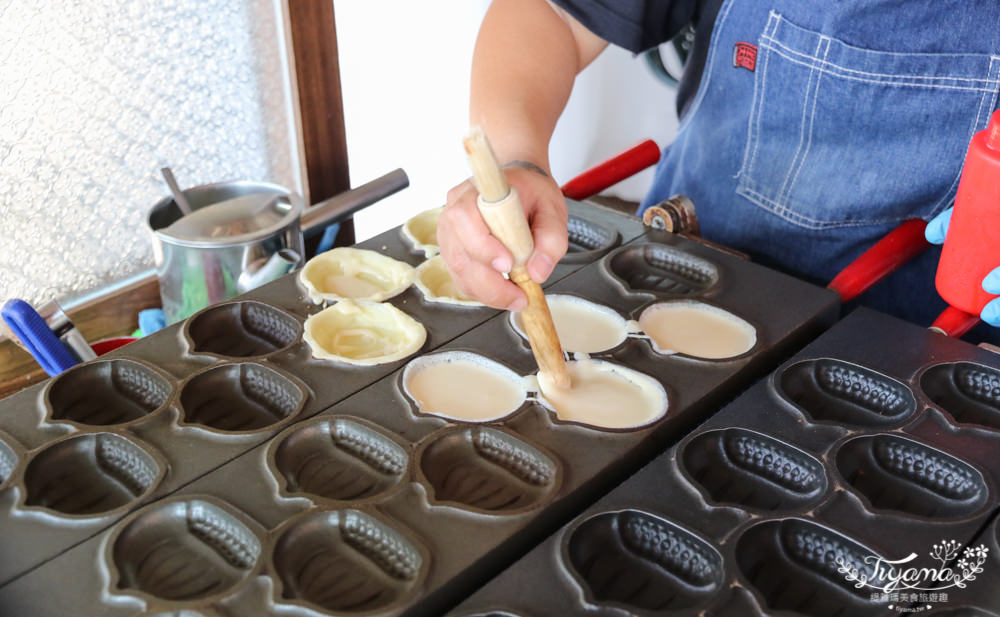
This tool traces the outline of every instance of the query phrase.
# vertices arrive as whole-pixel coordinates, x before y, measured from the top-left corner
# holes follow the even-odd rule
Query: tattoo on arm
[[[529,161],[519,160],[508,162],[504,167],[519,167],[537,173],[546,178],[551,177],[541,167]]]

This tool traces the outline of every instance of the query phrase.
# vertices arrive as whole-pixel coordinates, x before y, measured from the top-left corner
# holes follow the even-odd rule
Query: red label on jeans
[[[752,72],[755,71],[756,62],[758,49],[756,45],[744,42],[738,42],[735,44],[733,65],[737,68],[745,68]]]

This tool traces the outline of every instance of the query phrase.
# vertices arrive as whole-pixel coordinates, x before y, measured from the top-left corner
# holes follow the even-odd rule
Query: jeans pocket
[[[773,11],[761,36],[746,149],[738,176],[738,193],[756,205],[801,227],[816,229],[893,223],[910,218],[928,218],[953,202],[966,149],[973,134],[986,126],[1000,89],[1000,57],[987,54],[901,53],[864,49],[793,24]]]

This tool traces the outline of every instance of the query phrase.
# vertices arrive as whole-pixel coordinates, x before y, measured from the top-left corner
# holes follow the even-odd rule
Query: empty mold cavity
[[[47,392],[46,397],[51,419],[69,421],[84,425],[101,426],[124,424],[141,419],[165,405],[173,390],[172,384],[154,369],[134,361],[125,359],[91,361],[73,368],[55,378]]]
[[[406,366],[402,374],[402,386],[404,391],[416,404],[419,412],[465,422],[482,422],[496,420],[512,413],[521,407],[527,394],[523,378],[501,364],[477,354],[461,351],[452,351],[432,354],[415,359]]]
[[[559,469],[554,460],[537,448],[504,431],[480,426],[472,426],[459,429],[451,429],[432,438],[420,455],[419,467],[431,490],[430,499],[434,502],[501,514],[535,507],[552,497],[559,484]]]
[[[7,487],[19,462],[20,458],[13,445],[7,442],[4,435],[0,433],[0,491]]]
[[[562,349],[566,352],[597,353],[611,349],[621,344],[626,338],[629,332],[636,330],[634,322],[628,322],[619,314],[609,307],[575,296],[563,294],[547,294],[546,299]],[[511,311],[508,318],[512,328],[523,338],[527,340],[523,325],[522,313]]]
[[[415,353],[422,347],[426,339],[426,330],[420,323],[391,304],[361,301],[343,300],[306,319],[304,337],[316,358],[363,366],[368,366],[396,361]]]
[[[290,346],[299,340],[302,330],[300,322],[289,314],[269,305],[254,301],[240,301],[210,308],[191,318],[187,324],[187,334],[191,341],[194,353],[209,353],[221,356],[242,358],[270,354]]]
[[[75,436],[56,442],[37,453],[27,464],[24,475],[26,505],[73,516],[94,516],[113,511],[133,503],[148,494],[159,484],[166,472],[166,464],[141,446],[126,437],[110,433],[95,433]]]
[[[299,274],[299,278],[313,302],[336,301],[346,299],[373,301],[384,301],[397,295],[413,284],[415,273],[412,266],[375,251],[348,247],[338,247],[322,253],[309,260]]]
[[[437,207],[422,212],[409,219],[403,224],[401,232],[403,236],[416,251],[422,251],[428,259],[438,254],[439,250],[437,239],[437,232],[438,220],[445,207]]]
[[[844,443],[837,454],[836,461],[838,471],[856,491],[865,496],[875,509],[899,511],[914,515],[939,518],[961,516],[973,513],[986,503],[989,491],[982,475],[968,464],[950,455],[908,438],[894,435],[875,435],[855,438]]]
[[[718,268],[710,262],[666,245],[658,244],[643,244],[624,248],[613,254],[608,264],[610,271],[625,284],[627,290],[645,291],[674,296],[686,296],[698,294],[711,288],[718,281]]]
[[[775,510],[798,507],[809,503],[823,494],[827,483],[823,467],[814,457],[788,444],[762,434],[743,429],[733,428],[702,433],[685,445],[681,454],[684,469],[696,483],[702,487],[714,502],[768,510]]]
[[[109,556],[117,574],[116,589],[133,591],[166,601],[200,601],[229,592],[256,568],[261,552],[261,541],[234,512],[227,507],[197,498],[163,501],[140,511],[121,526],[110,542]]]
[[[781,375],[780,388],[787,397],[809,415],[812,419],[856,426],[880,426],[898,423],[908,418],[916,410],[916,403],[913,393],[903,384],[887,376],[853,364],[833,359],[821,359],[800,362],[786,369]]]
[[[923,374],[920,384],[922,389],[932,401],[950,414],[958,422],[976,424],[1000,429],[1000,371],[993,368],[965,362],[934,366]]]
[[[577,527],[569,537],[566,547],[569,563],[582,585],[589,600],[596,604],[614,604],[629,610],[660,611],[679,611],[707,603],[719,592],[724,573],[721,555],[705,541],[673,523],[640,511],[627,510],[594,516]]]
[[[835,615],[865,616],[883,615],[886,606],[870,601],[870,588],[856,589],[840,570],[843,564],[865,574],[870,580],[873,574],[873,564],[865,563],[865,558],[876,553],[826,527],[800,519],[784,519],[761,523],[747,529],[738,540],[736,548],[736,559],[738,567],[751,586],[759,592],[768,608],[777,611],[787,611],[812,617],[831,617]]]
[[[599,257],[619,244],[620,236],[617,231],[576,216],[570,215],[567,222],[568,234],[568,247],[566,255],[562,259],[562,263],[588,263]]]
[[[272,554],[273,567],[282,584],[279,598],[334,613],[369,613],[385,609],[400,602],[418,585],[425,569],[425,558],[415,545],[400,533],[375,518],[354,510],[313,511],[291,522],[276,539]]]
[[[751,350],[757,343],[756,329],[746,321],[718,307],[696,301],[676,301],[653,304],[642,311],[638,321],[642,331],[649,337],[655,350],[660,353],[679,353],[703,359],[724,359],[742,355]]]
[[[462,292],[452,278],[442,257],[438,256],[426,260],[416,270],[416,285],[427,301],[464,306],[471,306],[482,307],[482,304],[471,299]]]
[[[270,458],[288,493],[302,494],[337,501],[347,501],[373,498],[401,483],[408,466],[408,454],[404,448],[382,433],[358,422],[344,418],[329,419],[323,418],[290,429],[275,442]]]
[[[184,422],[203,426],[222,431],[249,431],[262,429],[287,420],[300,412],[306,401],[306,393],[302,388],[276,371],[260,364],[246,362],[213,367],[192,377],[182,389],[180,400]]]

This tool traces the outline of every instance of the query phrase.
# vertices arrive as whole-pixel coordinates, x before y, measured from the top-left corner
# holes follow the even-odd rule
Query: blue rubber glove
[[[166,326],[164,311],[158,308],[142,310],[138,314],[138,323],[141,336],[146,336],[161,329]]]
[[[943,244],[945,239],[953,208],[949,208],[930,221],[925,230],[925,237],[931,244]],[[983,309],[980,316],[983,321],[995,327],[1000,327],[1000,297],[988,303]],[[992,271],[983,279],[982,286],[985,292],[992,294],[1000,294],[1000,266]]]

